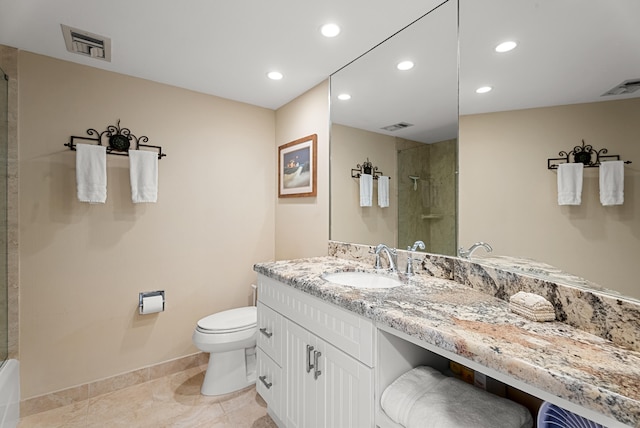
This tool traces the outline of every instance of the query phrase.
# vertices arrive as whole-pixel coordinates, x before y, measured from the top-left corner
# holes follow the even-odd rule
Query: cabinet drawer
[[[258,295],[261,302],[328,342],[370,367],[373,367],[374,353],[374,338],[375,328],[370,320],[308,294],[263,275],[258,275]]]
[[[283,328],[282,321],[282,316],[261,302],[257,303],[257,324],[258,328],[257,339],[257,346],[278,364],[282,363]]]
[[[265,401],[274,415],[281,419],[281,408],[283,399],[284,385],[282,373],[282,369],[267,355],[259,348],[257,350],[257,371],[256,390]]]

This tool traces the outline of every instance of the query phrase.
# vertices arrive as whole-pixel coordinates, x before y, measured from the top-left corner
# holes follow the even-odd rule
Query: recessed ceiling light
[[[412,69],[414,67],[414,63],[412,61],[406,60],[407,61],[403,61],[397,64],[397,69],[400,70],[404,71]]]
[[[351,99],[351,95],[346,93],[343,93],[338,95],[338,99],[341,100],[345,101]]]
[[[336,24],[332,23],[324,24],[321,28],[321,33],[326,37],[331,38],[337,36],[340,32],[341,31],[340,27]]]
[[[489,92],[493,89],[491,86],[484,86],[477,89],[476,88],[476,93],[481,94]]]
[[[516,46],[517,48],[517,43],[514,41],[506,41],[504,42],[499,44],[495,49],[496,52],[501,53],[507,52],[513,50]]]
[[[280,80],[283,78],[283,74],[277,71],[272,71],[267,74],[268,78],[269,78],[273,80]]]

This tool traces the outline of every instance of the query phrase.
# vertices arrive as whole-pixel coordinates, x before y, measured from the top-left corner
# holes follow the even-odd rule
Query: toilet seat
[[[243,307],[224,311],[210,315],[199,320],[197,324],[197,330],[206,334],[219,334],[239,332],[247,330],[254,329],[257,325],[257,308],[253,306],[249,307]]]

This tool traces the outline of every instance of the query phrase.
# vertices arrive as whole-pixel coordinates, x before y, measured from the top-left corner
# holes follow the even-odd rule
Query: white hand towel
[[[389,207],[389,177],[385,176],[378,176],[378,205],[382,208]]]
[[[580,205],[583,179],[583,171],[584,165],[581,163],[565,163],[558,166],[557,184],[558,190],[558,205]]]
[[[77,193],[78,200],[82,202],[97,203],[105,203],[107,195],[106,147],[101,145],[81,144],[76,144],[76,171]]]
[[[158,184],[158,154],[150,151],[136,150],[129,150],[130,168],[130,176],[132,196],[133,203],[153,203],[157,202]]]
[[[360,207],[368,207],[372,206],[372,198],[373,180],[372,175],[368,174],[362,174],[360,177]]]
[[[622,205],[624,201],[624,161],[608,161],[601,163],[599,174],[600,200],[603,206]]]

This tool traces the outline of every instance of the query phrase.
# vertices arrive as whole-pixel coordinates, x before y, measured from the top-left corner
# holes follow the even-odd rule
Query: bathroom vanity
[[[254,268],[258,273],[258,391],[267,403],[270,415],[282,427],[340,426],[367,427],[398,427],[379,407],[380,396],[386,387],[401,374],[419,365],[428,365],[444,371],[451,360],[520,390],[609,427],[637,427],[640,420],[640,353],[562,322],[539,323],[527,320],[509,311],[507,302],[469,284],[476,280],[471,274],[462,282],[449,263],[431,263],[425,258],[418,275],[403,279],[403,286],[385,289],[354,288],[331,283],[322,278],[325,273],[348,271],[373,271],[369,261],[330,256],[317,258],[256,264]]]

